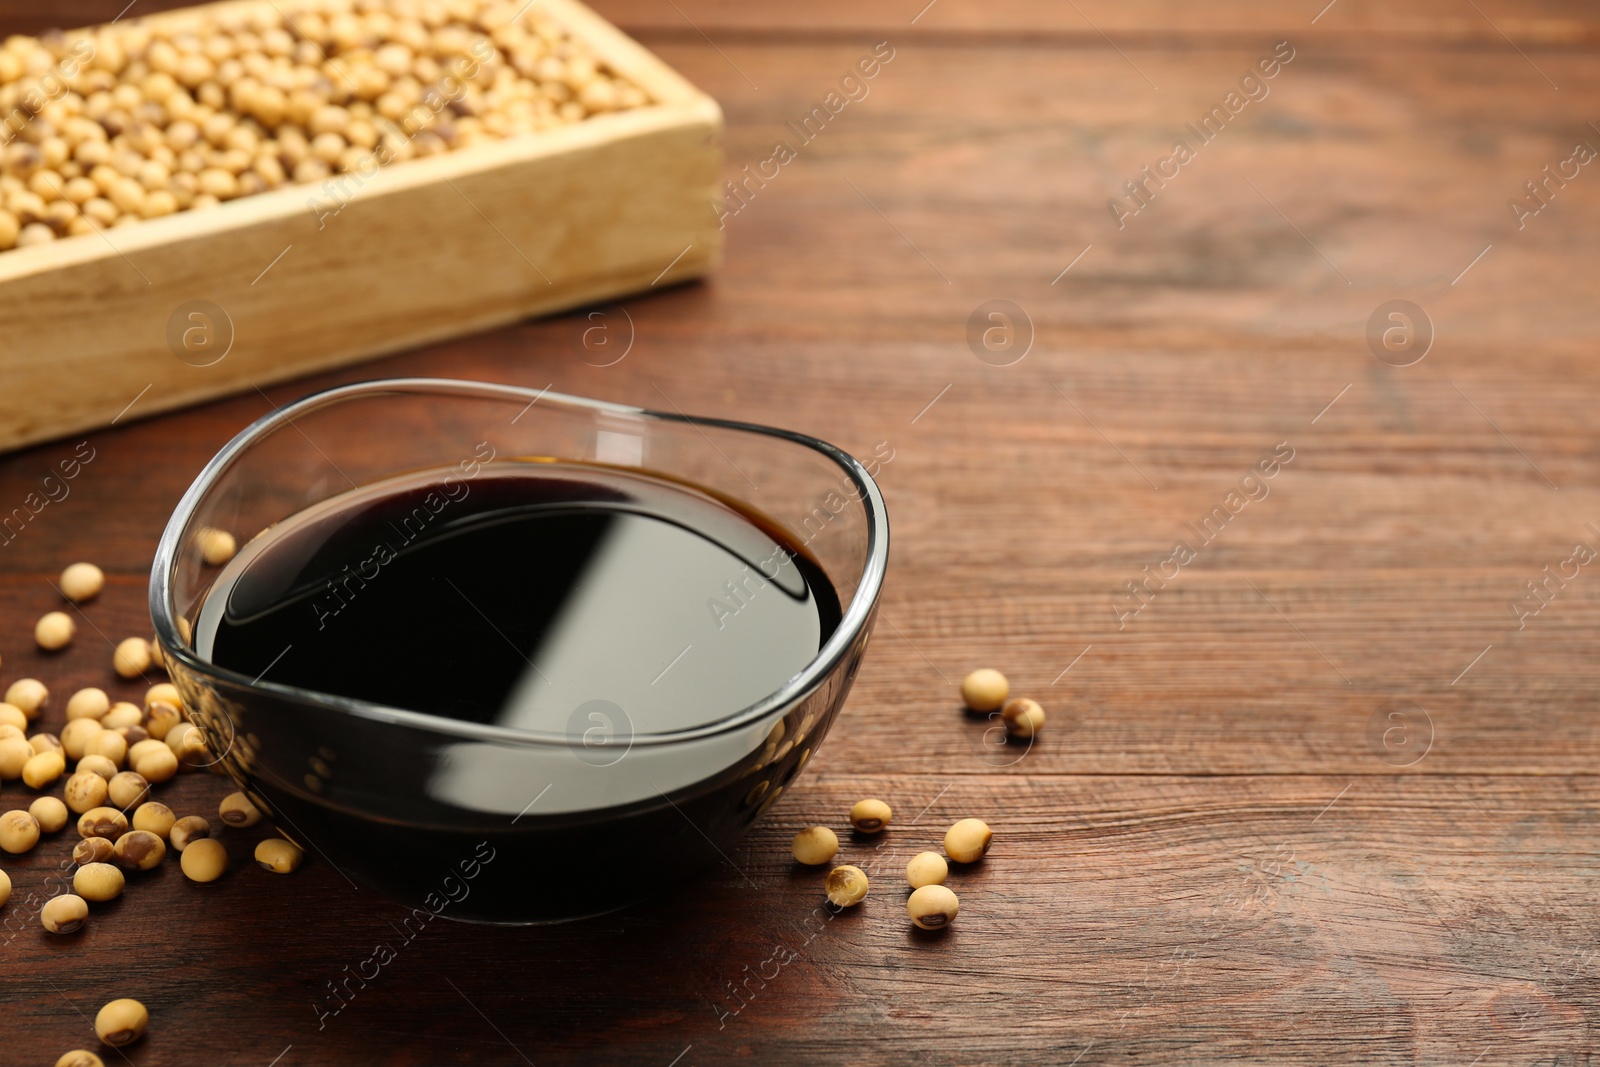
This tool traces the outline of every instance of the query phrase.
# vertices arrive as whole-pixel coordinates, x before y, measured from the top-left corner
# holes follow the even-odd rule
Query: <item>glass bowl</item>
[[[562,921],[611,911],[663,891],[709,863],[727,859],[732,844],[769,809],[820,744],[843,704],[868,642],[887,559],[888,529],[882,494],[863,463],[827,443],[788,431],[480,382],[400,378],[337,387],[273,411],[240,433],[210,461],[186,493],[159,541],[149,589],[155,633],[190,715],[208,737],[208,758],[220,764],[285,836],[350,879],[376,887],[434,916],[506,924]],[[205,558],[221,530],[246,552],[253,535],[313,507],[398,476],[441,470],[458,478],[551,463],[580,468],[588,465],[660,480],[761,516],[812,557],[839,595],[842,620],[812,659],[779,688],[747,707],[718,709],[702,723],[656,732],[617,713],[577,712],[568,729],[543,731],[468,721],[307,690],[219,667],[197,651],[194,622],[222,569]],[[425,672],[440,666],[396,660],[394,672]]]

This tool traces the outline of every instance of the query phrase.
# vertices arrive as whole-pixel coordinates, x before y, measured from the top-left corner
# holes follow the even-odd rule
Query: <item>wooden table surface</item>
[[[94,1039],[86,1020],[108,998],[136,995],[154,1015],[132,1064],[1036,1064],[1179,1063],[1590,1064],[1600,1023],[1597,662],[1600,443],[1598,166],[1571,162],[1577,143],[1600,148],[1600,11],[1580,0],[1294,0],[759,4],[714,0],[603,0],[597,6],[724,103],[728,177],[756,168],[880,41],[894,52],[875,79],[727,220],[727,261],[709,282],[624,302],[635,328],[627,358],[604,369],[584,363],[573,316],[521,325],[265,391],[277,403],[338,382],[402,374],[479,378],[796,428],[866,455],[884,441],[894,552],[874,646],[830,742],[725,866],[647,906],[587,923],[507,932],[440,922],[402,943],[400,906],[352,887],[316,856],[294,878],[272,878],[245,862],[218,885],[193,887],[168,863],[71,940],[44,936],[26,905],[67,850],[62,838],[4,863],[17,887],[0,951],[0,1064],[43,1064]],[[149,631],[144,590],[164,520],[206,458],[270,403],[258,393],[86,436],[95,459],[0,555],[0,679],[37,675],[59,695],[92,683],[128,699],[143,691],[110,675],[109,640]],[[844,855],[880,873],[864,906],[821,923],[818,875],[790,864],[788,838],[873,794],[899,813],[885,840],[845,841]],[[959,881],[961,920],[937,937],[908,928],[898,868],[968,814],[996,828],[993,853]],[[988,722],[962,713],[955,684],[978,665],[1000,667],[1051,716],[1032,748],[988,744]],[[31,649],[31,621],[58,603],[48,580],[77,558],[97,560],[111,576],[72,649],[48,658]],[[0,33],[108,19],[126,0],[3,1]],[[0,506],[21,502],[77,440],[0,458]],[[1274,49],[1292,56],[1208,143],[1188,132]],[[161,794],[177,810],[205,810],[229,787],[194,774]],[[1194,154],[1138,205],[1123,183],[1164,164],[1181,138]],[[1011,349],[984,348],[986,301],[1015,304]],[[1414,334],[1397,352],[1381,342],[1390,301],[1410,301]],[[349,978],[379,943],[399,948],[375,978]],[[8,782],[0,808],[25,807],[31,794]]]

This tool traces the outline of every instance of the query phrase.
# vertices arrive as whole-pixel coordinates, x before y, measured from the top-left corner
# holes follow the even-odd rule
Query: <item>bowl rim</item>
[[[854,484],[866,514],[868,543],[865,562],[854,592],[830,638],[809,662],[775,692],[722,718],[685,729],[631,734],[631,745],[660,745],[689,742],[738,730],[793,706],[832,674],[870,624],[886,572],[889,540],[887,510],[878,484],[858,459],[826,441],[798,432],[752,423],[669,412],[509,384],[459,379],[406,377],[360,381],[320,390],[265,414],[241,430],[209,460],[178,502],[162,533],[153,559],[149,589],[149,607],[156,636],[165,653],[196,674],[376,722],[414,727],[471,740],[534,746],[579,747],[580,742],[567,734],[469,722],[248,677],[197,658],[181,638],[170,597],[182,533],[205,495],[247,449],[270,432],[294,423],[295,415],[360,396],[393,393],[439,394],[495,399],[523,399],[535,403],[770,436],[809,449],[833,461]]]

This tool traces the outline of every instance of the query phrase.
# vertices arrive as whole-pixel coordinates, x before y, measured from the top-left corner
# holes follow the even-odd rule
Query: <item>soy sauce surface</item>
[[[245,546],[219,576],[195,623],[199,655],[247,677],[468,721],[561,734],[583,729],[588,707],[618,708],[636,733],[683,729],[723,719],[775,692],[809,663],[840,622],[839,597],[810,556],[740,510],[675,483],[598,467],[553,464],[486,468],[471,481],[427,473],[345,494],[274,526]]]

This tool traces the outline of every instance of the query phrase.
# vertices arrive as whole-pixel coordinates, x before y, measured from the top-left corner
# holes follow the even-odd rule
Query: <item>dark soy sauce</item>
[[[351,501],[280,524],[249,549],[208,598],[198,632],[201,653],[222,668],[303,689],[474,722],[560,733],[573,710],[597,698],[621,706],[639,733],[665,732],[716,721],[776,691],[812,659],[839,621],[838,600],[814,564],[731,508],[668,482],[590,469],[580,475],[536,471],[352,494]]]
[[[574,741],[574,749],[545,747],[552,775],[485,745],[441,743],[439,736],[307,708],[264,694],[241,702],[234,728],[248,730],[251,716],[276,714],[280,721],[254,733],[298,743],[253,742],[247,758],[228,761],[283,817],[279,826],[302,841],[351,859],[358,872],[419,901],[463,862],[494,853],[453,913],[483,919],[561,918],[607,910],[624,899],[575,899],[570,881],[593,886],[611,869],[640,871],[639,853],[681,852],[672,864],[710,859],[702,831],[755,816],[741,801],[751,783],[737,767],[697,766],[685,773],[627,752],[636,737],[714,724],[776,692],[811,662],[841,621],[840,598],[810,555],[758,516],[682,484],[601,466],[525,464],[486,467],[473,479],[426,472],[348,493],[277,524],[245,546],[219,575],[195,622],[197,654],[239,675],[366,703]],[[570,871],[563,885],[539,889],[554,865]],[[631,774],[665,775],[658,784],[617,786]],[[548,783],[551,799],[518,813]]]

